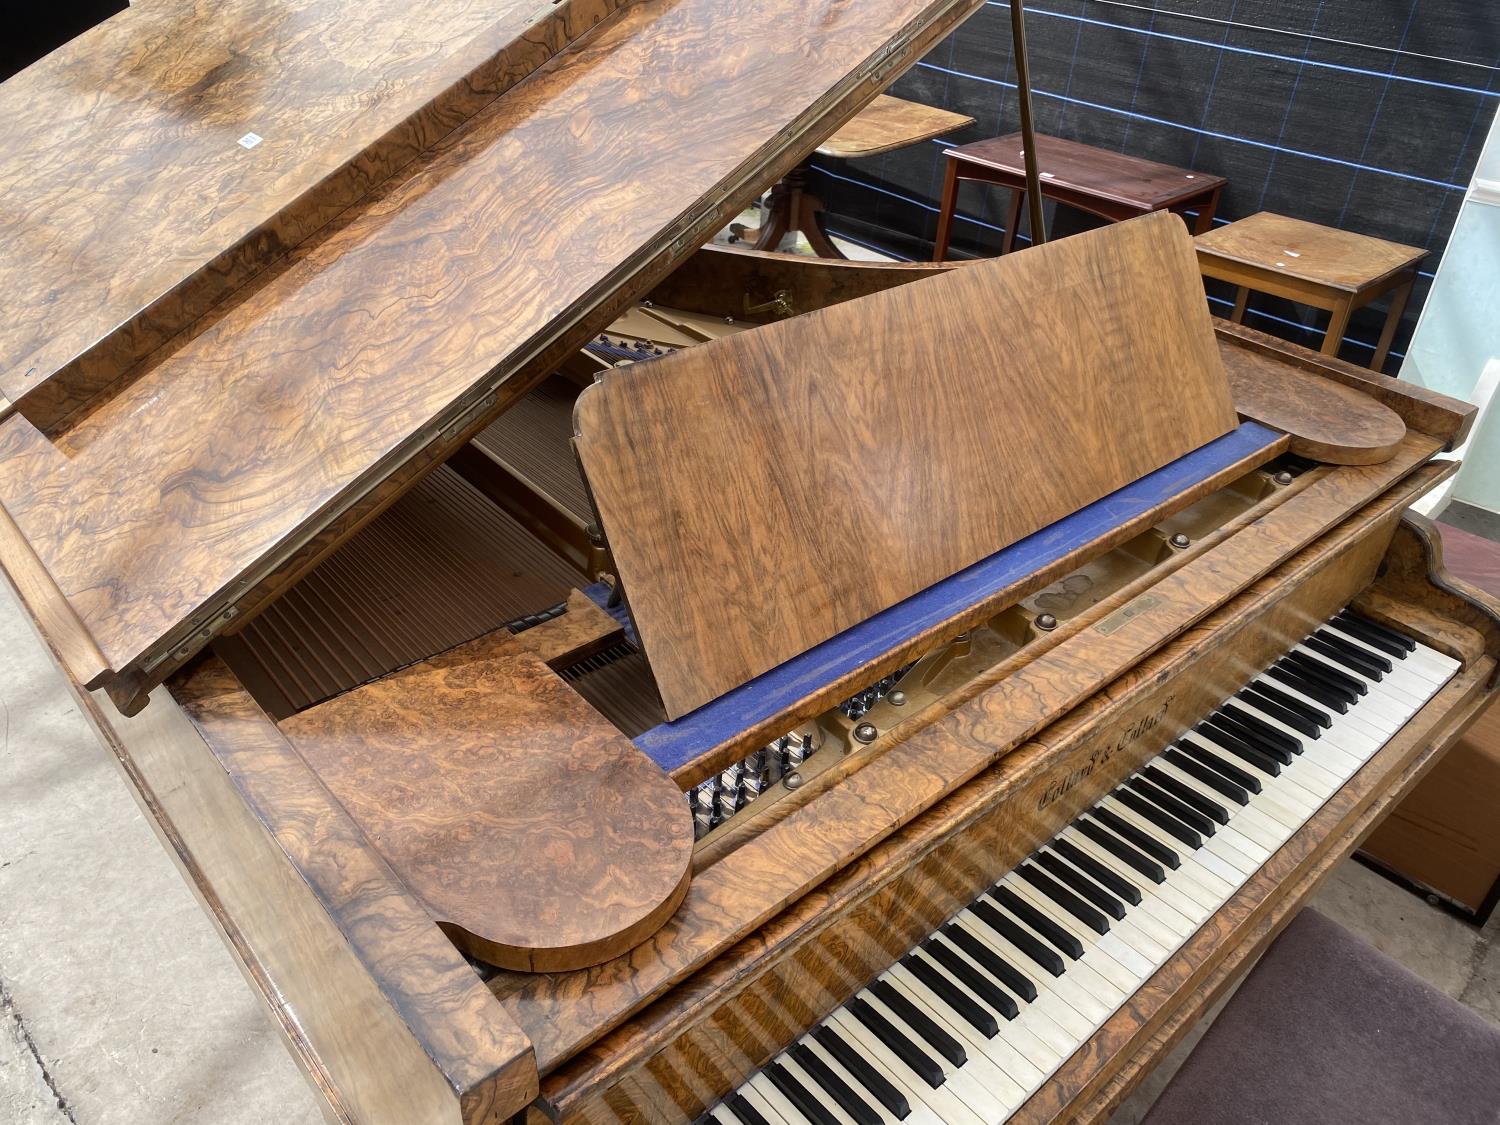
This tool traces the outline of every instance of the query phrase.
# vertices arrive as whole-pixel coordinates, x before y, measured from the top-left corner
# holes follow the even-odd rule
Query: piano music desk
[[[1388,293],[1393,294],[1382,332],[1369,366],[1381,371],[1408,298],[1417,267],[1426,256],[1425,250],[1262,211],[1207,233],[1197,233],[1199,265],[1204,275],[1239,286],[1231,320],[1237,324],[1242,320],[1251,290],[1268,293],[1331,312],[1321,350],[1326,355],[1337,355],[1351,313]]]
[[[1115,223],[1158,210],[1195,213],[1193,233],[1208,232],[1226,179],[1044,135],[1035,136],[1044,196]],[[934,261],[945,260],[960,180],[969,180],[1006,187],[1013,191],[1000,253],[1012,251],[1025,193],[1025,173],[1020,132],[947,150],[947,167],[934,251]]]

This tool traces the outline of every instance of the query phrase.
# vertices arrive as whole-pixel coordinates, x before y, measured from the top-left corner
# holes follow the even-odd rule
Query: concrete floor
[[[17,1125],[205,1125],[308,1125],[321,1119],[312,1096],[256,1000],[130,796],[126,783],[93,736],[7,588],[0,589],[0,938],[0,1122]],[[1351,861],[1336,872],[1315,905],[1455,998],[1500,1024],[1500,915],[1482,933]],[[1117,1115],[1116,1125],[1134,1125],[1175,1065],[1170,1059]]]

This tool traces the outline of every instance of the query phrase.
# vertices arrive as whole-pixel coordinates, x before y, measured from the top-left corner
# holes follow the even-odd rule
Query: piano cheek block
[[[674,911],[688,888],[693,835],[691,817],[682,793],[665,774],[585,703],[517,637],[503,630],[334,698],[282,722],[281,731],[461,949],[493,965],[537,973],[580,968],[620,955],[650,936]]]

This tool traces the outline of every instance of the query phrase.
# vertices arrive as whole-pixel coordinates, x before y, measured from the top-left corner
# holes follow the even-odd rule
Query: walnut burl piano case
[[[1430,458],[1463,439],[1472,408],[1209,318],[1183,224],[1160,214],[993,261],[949,268],[802,262],[698,247],[978,5],[971,0],[530,2],[339,5],[133,7],[3,86],[6,316],[0,335],[0,563],[99,734],[336,1122],[691,1121],[714,1109],[982,893],[1338,613],[1362,636],[1399,638],[1448,670],[1158,966],[1002,1116],[1011,1121],[1101,1120],[1477,714],[1495,687],[1500,628],[1493,602],[1445,574],[1437,532],[1405,509],[1450,469]]]

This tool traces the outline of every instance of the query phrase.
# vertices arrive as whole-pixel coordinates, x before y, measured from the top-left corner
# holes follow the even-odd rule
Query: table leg
[[[1415,276],[1409,278],[1392,293],[1389,310],[1371,364],[1372,369],[1378,372],[1382,372],[1397,328],[1410,294]]]
[[[1240,286],[1237,291],[1235,303],[1229,319],[1233,323],[1238,324],[1242,323],[1247,307],[1250,290],[1247,286]]]
[[[1007,254],[1013,251],[1018,226],[1021,212],[1026,193],[1021,190],[1013,190],[1011,203],[1009,209],[1002,241],[1001,254]],[[1033,240],[1035,235],[1033,231]]]
[[[953,216],[955,211],[958,187],[957,160],[948,156],[934,247],[933,262],[941,262],[945,260],[949,246]]]
[[[1221,194],[1223,188],[1216,188],[1207,199],[1198,207],[1193,229],[1194,235],[1199,235],[1209,232],[1212,228],[1213,220]]]
[[[1330,320],[1321,349],[1322,354],[1337,357],[1347,326],[1353,303],[1352,298],[1342,298],[1336,303],[1331,311]]]

